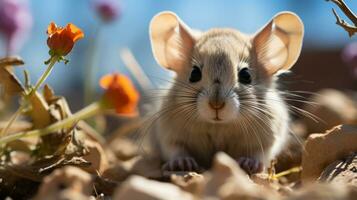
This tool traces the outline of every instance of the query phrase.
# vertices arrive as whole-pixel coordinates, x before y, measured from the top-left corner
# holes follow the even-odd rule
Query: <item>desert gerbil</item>
[[[174,71],[177,75],[172,86],[162,104],[159,112],[161,116],[156,121],[153,142],[165,163],[162,167],[167,170],[196,170],[210,167],[213,156],[217,151],[224,151],[238,161],[245,170],[251,173],[258,171],[279,153],[287,137],[288,132],[289,116],[287,107],[276,88],[276,81],[279,74],[288,71],[296,61],[301,51],[303,36],[303,24],[298,16],[290,12],[280,12],[271,21],[255,34],[247,35],[233,29],[219,28],[201,32],[192,30],[172,12],[161,12],[152,19],[150,26],[150,37],[154,57],[161,66]]]

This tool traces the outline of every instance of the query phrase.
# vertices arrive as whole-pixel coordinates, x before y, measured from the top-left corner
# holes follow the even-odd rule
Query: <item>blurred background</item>
[[[355,68],[357,56],[357,45],[353,43],[357,37],[349,38],[348,34],[340,27],[335,24],[336,20],[331,10],[335,5],[324,0],[226,0],[222,1],[204,0],[183,0],[179,1],[169,0],[55,0],[49,1],[41,0],[0,0],[0,12],[11,12],[16,18],[11,25],[11,20],[0,14],[0,24],[11,26],[16,30],[10,45],[6,33],[1,34],[0,56],[11,55],[20,55],[26,62],[25,67],[17,68],[16,73],[22,78],[22,69],[29,69],[32,81],[36,81],[46,68],[43,62],[49,58],[46,42],[46,29],[51,20],[64,27],[68,23],[73,23],[82,29],[85,34],[85,38],[79,41],[68,57],[70,62],[67,66],[58,63],[47,81],[55,89],[56,93],[66,96],[72,109],[77,110],[83,106],[83,88],[88,69],[92,65],[96,70],[94,71],[95,77],[91,84],[99,92],[97,81],[101,75],[113,72],[120,72],[130,75],[119,55],[120,49],[129,48],[153,83],[158,83],[156,77],[165,77],[169,76],[168,72],[159,67],[152,56],[148,32],[149,23],[152,17],[160,11],[169,10],[176,12],[190,27],[205,30],[215,27],[232,27],[246,33],[253,33],[266,23],[279,11],[291,11],[297,13],[302,19],[305,25],[305,34],[303,51],[292,73],[283,81],[289,89],[298,90],[316,91],[321,88],[333,88],[345,90],[357,89],[356,79],[357,75]],[[357,2],[350,0],[345,0],[351,9],[357,11]],[[15,8],[4,8],[4,2],[15,4]],[[338,10],[341,16],[346,17]]]

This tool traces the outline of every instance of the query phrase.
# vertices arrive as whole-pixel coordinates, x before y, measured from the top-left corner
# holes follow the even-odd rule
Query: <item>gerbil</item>
[[[303,24],[298,16],[290,12],[280,12],[271,21],[255,34],[251,35],[244,34],[234,29],[219,28],[201,32],[192,30],[172,12],[161,12],[152,19],[150,26],[150,36],[153,53],[156,60],[160,65],[175,72],[177,76],[165,99],[162,102],[160,110],[161,117],[156,120],[154,134],[152,138],[153,143],[165,163],[162,167],[166,170],[180,170],[184,171],[204,169],[210,167],[214,154],[219,151],[225,152],[238,161],[243,169],[250,173],[257,172],[278,154],[287,139],[289,119],[288,109],[276,87],[276,81],[279,74],[288,71],[296,61],[301,51],[303,36]]]

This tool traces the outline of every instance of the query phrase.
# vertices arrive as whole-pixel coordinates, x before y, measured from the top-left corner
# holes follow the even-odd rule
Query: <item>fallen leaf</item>
[[[99,143],[94,141],[89,140],[85,140],[84,142],[84,146],[87,148],[88,152],[88,153],[83,156],[83,160],[84,159],[92,164],[91,165],[87,167],[83,167],[82,169],[83,169],[90,173],[95,174],[99,172],[101,175],[109,166],[108,159],[105,152]]]
[[[15,95],[24,92],[24,88],[19,80],[16,76],[11,70],[11,66],[16,66],[25,64],[24,63],[20,58],[16,57],[6,57],[8,58],[4,58],[0,59],[0,84],[2,85],[4,92],[5,95]]]
[[[90,175],[84,171],[78,168],[69,166],[63,168],[54,170],[50,175],[45,177],[43,181],[35,198],[39,200],[46,199],[51,200],[60,199],[65,196],[69,199],[75,200],[76,199],[88,199],[91,193],[92,189],[92,179]]]
[[[124,199],[137,200],[179,200],[193,200],[194,196],[189,193],[182,191],[179,187],[172,184],[159,182],[157,181],[149,180],[145,178],[138,176],[132,176],[120,186],[116,190],[114,194],[113,200],[120,200]]]
[[[240,199],[281,199],[277,192],[267,189],[262,186],[255,184],[249,177],[238,165],[236,161],[223,152],[220,152],[215,155],[213,162],[213,166],[211,170],[204,174],[207,181],[204,191],[204,196],[208,198],[221,199],[227,200]]]
[[[13,66],[24,65],[24,61],[19,57],[4,57],[6,58],[1,58],[0,61],[0,67]]]
[[[321,182],[329,182],[348,186],[346,185],[354,186],[357,190],[357,152],[353,153],[345,158],[341,160],[338,160],[326,167],[319,178],[320,183]]]
[[[171,178],[171,182],[174,184],[178,186],[183,190],[192,194],[196,196],[202,196],[205,184],[205,180],[203,175],[195,173],[196,172],[191,172],[183,176],[176,175],[172,175]]]
[[[311,134],[305,143],[305,150],[303,154],[302,161],[302,179],[303,183],[305,183],[316,180],[327,166],[335,161],[343,158],[347,156],[352,152],[357,152],[357,125],[341,125],[337,126],[323,134]]]
[[[51,124],[51,116],[49,112],[49,106],[41,94],[37,92],[35,92],[30,96],[29,101],[31,105],[31,108],[29,112],[28,113],[31,118],[33,125],[35,129],[43,128]]]
[[[285,200],[355,200],[357,195],[357,191],[353,187],[349,187],[342,184],[318,184],[314,183],[316,184],[309,184],[299,190],[296,191],[289,196],[283,199]]]

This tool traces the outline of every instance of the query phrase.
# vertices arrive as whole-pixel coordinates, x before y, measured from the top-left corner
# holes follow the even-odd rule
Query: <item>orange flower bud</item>
[[[62,56],[66,56],[72,49],[75,43],[75,42],[84,37],[84,36],[83,32],[79,28],[72,24],[67,24],[67,26],[63,28],[58,26],[54,23],[52,21],[48,27],[47,32],[48,36],[47,43],[50,49],[50,53],[52,57],[53,55]]]
[[[137,106],[139,99],[139,94],[131,81],[127,76],[121,74],[115,73],[116,74],[111,74],[103,76],[100,81],[100,86],[106,90],[104,96],[105,103],[111,108],[115,108],[115,109],[118,114],[131,115],[137,115]]]

